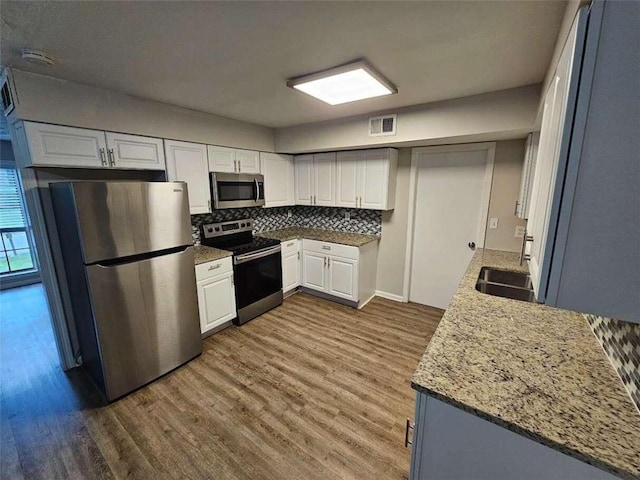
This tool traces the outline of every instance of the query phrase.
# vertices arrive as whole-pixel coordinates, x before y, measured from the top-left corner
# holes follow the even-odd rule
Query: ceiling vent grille
[[[390,115],[385,115],[373,117],[369,117],[369,136],[387,136],[396,135],[396,130],[397,114],[388,114]]]

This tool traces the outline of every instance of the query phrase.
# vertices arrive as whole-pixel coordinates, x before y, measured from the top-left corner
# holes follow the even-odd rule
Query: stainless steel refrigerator
[[[103,182],[63,182],[50,184],[50,188],[82,359],[84,367],[110,402],[155,379],[202,353],[190,219],[186,184],[178,182],[164,183],[107,181]]]

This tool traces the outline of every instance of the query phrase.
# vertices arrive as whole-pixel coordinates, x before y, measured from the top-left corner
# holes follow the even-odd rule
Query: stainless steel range
[[[233,252],[234,276],[236,289],[237,317],[234,321],[235,325],[240,325],[283,303],[281,248],[280,241],[276,240],[253,236],[254,221],[249,219],[235,221],[207,224],[201,226],[201,244]]]

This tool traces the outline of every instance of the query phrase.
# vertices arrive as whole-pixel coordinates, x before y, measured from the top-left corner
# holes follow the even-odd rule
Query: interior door
[[[159,138],[146,137],[109,132],[106,132],[106,138],[109,158],[112,163],[111,167],[120,168],[128,168],[144,170],[165,170],[165,156],[163,146],[163,140]]]
[[[336,202],[335,185],[336,153],[324,153],[314,155],[315,185],[315,194],[314,205],[323,206],[335,206]]]
[[[189,209],[191,214],[201,214],[211,212],[211,199],[210,195],[208,166],[206,145],[174,141],[165,140],[165,146],[167,165],[167,175],[169,181],[183,181],[187,183],[188,187]]]
[[[484,245],[484,233],[493,166],[487,148],[479,148],[475,150],[459,151],[435,151],[427,148],[414,150],[414,160],[416,167],[416,187],[412,255],[409,296],[410,301],[443,309],[447,308],[474,254],[475,247]]]
[[[357,208],[356,200],[358,195],[357,173],[358,163],[358,159],[361,154],[359,151],[349,151],[345,152],[338,152],[336,164],[336,206],[340,207]]]
[[[294,158],[295,182],[295,201],[296,205],[312,205],[314,192],[313,155],[301,155]]]
[[[303,251],[303,286],[320,291],[325,291],[327,286],[326,262],[327,262],[325,255],[307,251]]]

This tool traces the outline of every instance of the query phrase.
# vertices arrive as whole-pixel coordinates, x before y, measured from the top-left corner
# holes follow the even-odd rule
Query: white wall
[[[205,113],[139,98],[111,91],[13,69],[12,73],[18,100],[18,104],[12,116],[26,120],[150,136],[271,152],[274,151],[274,131],[269,128]]]
[[[377,280],[377,290],[402,298],[403,292],[405,259],[407,254],[406,247],[408,222],[411,148],[400,148],[399,153],[395,209],[382,214],[382,236],[379,246]],[[498,230],[487,230],[485,246],[489,248],[513,251],[519,251],[521,239],[514,238],[515,226],[525,224],[513,215],[515,203],[518,195],[522,165],[524,160],[525,139],[497,141],[494,162],[494,174],[490,199],[489,217],[494,216],[500,219]]]
[[[521,138],[531,131],[536,118],[540,96],[540,85],[529,86],[411,107],[398,110],[397,135],[392,137],[368,137],[368,119],[370,115],[354,117],[333,121],[276,129],[275,134],[275,147],[278,152],[289,153],[296,153],[333,150],[373,146],[392,146],[396,147],[456,143]]]

